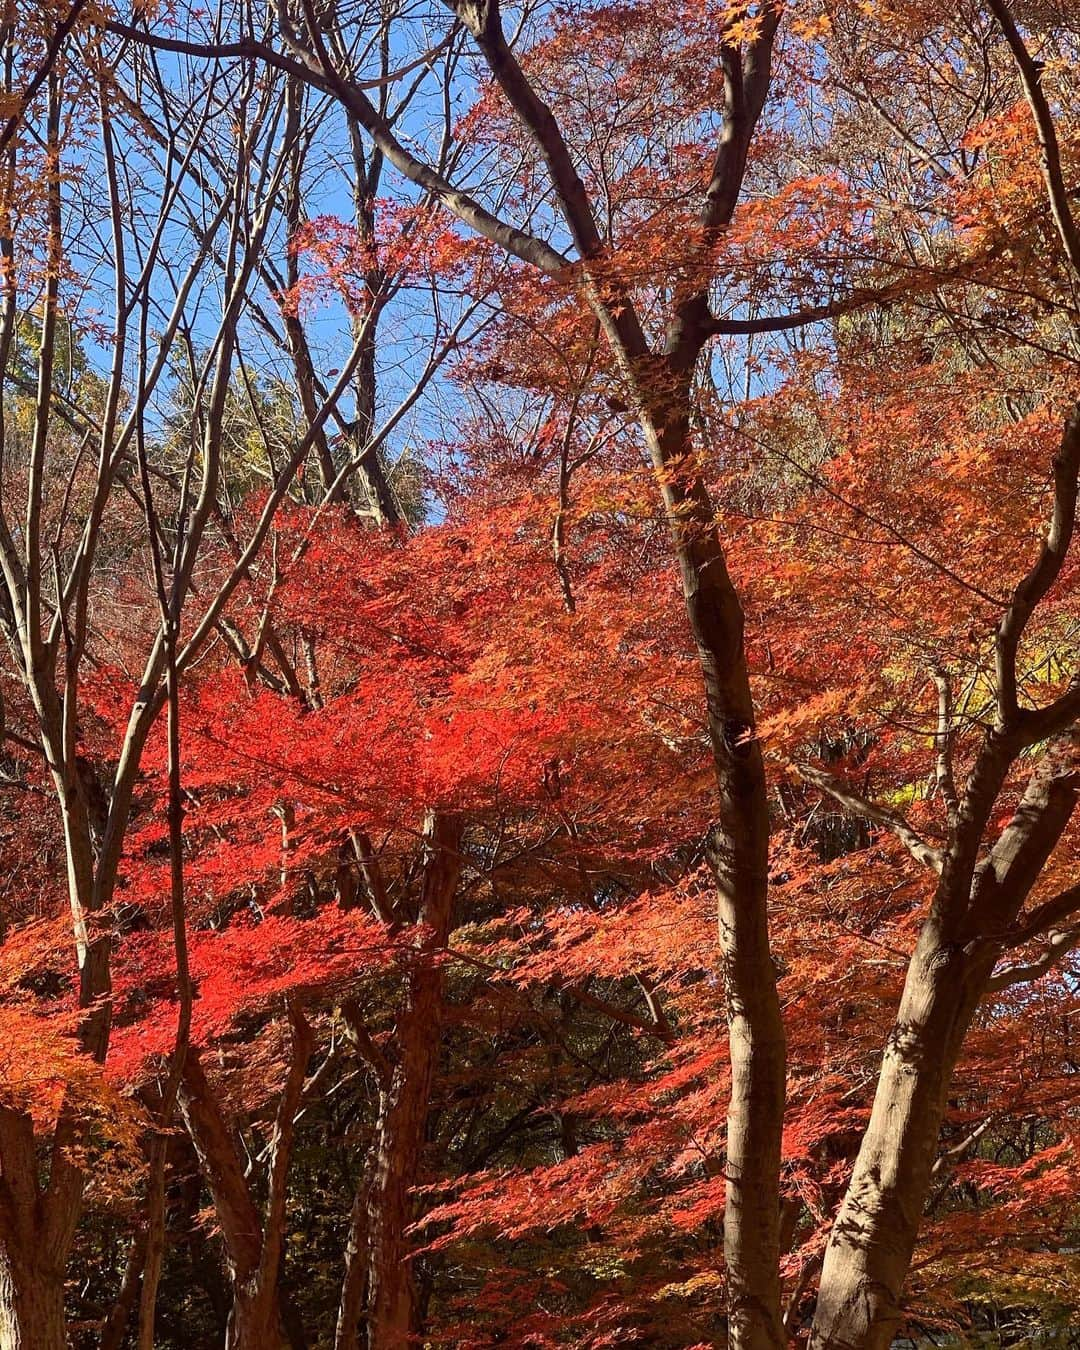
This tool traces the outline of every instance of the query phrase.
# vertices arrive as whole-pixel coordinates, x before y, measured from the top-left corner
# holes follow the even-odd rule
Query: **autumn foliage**
[[[673,13],[646,3],[326,9],[301,2],[269,17],[188,7],[9,6],[0,123],[0,622],[8,643],[0,678],[0,1350],[451,1346],[885,1349],[893,1340],[1066,1338],[1080,1308],[1076,1185],[1080,898],[1077,486],[1080,458],[1077,22],[1060,7],[687,3]]]

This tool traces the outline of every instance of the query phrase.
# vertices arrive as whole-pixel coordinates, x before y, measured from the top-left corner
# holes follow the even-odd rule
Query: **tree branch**
[[[950,832],[956,828],[959,812],[959,801],[955,780],[953,761],[953,750],[955,735],[953,725],[952,690],[948,674],[939,666],[935,666],[932,674],[938,697],[938,713],[935,737],[937,754],[936,775],[939,790],[945,807]]]
[[[964,1138],[941,1153],[935,1161],[932,1168],[932,1176],[938,1177],[958,1161],[969,1148],[973,1147],[986,1132],[994,1121],[995,1117],[989,1116],[972,1129]]]
[[[1068,203],[1068,194],[1063,175],[1060,152],[1053,117],[1041,85],[1041,67],[1030,55],[1004,0],[988,0],[988,7],[995,17],[1011,50],[1019,72],[1021,83],[1035,123],[1041,153],[1043,177],[1052,214],[1068,259],[1075,274],[1080,278],[1080,234]]]
[[[943,864],[941,852],[925,842],[901,815],[891,809],[869,801],[826,772],[811,765],[799,764],[794,767],[800,777],[831,796],[850,813],[867,819],[893,832],[917,860],[940,875]]]
[[[367,1028],[356,1001],[351,999],[342,1004],[341,1011],[346,1037],[356,1051],[372,1070],[380,1088],[384,1091],[389,1088],[392,1079],[393,1069],[389,1060],[374,1040]]]
[[[6,150],[12,139],[30,104],[52,72],[64,42],[74,27],[82,11],[86,6],[87,0],[74,0],[69,12],[57,26],[42,61],[19,98],[16,113],[6,120],[0,133],[0,155]]]
[[[233,58],[258,60],[308,83],[328,87],[308,67],[256,39],[247,37],[224,43],[202,43],[160,36],[111,19],[104,25],[105,31],[157,50],[180,55],[190,55],[206,59],[221,60]],[[421,67],[429,66],[432,60],[448,47],[453,37],[452,29],[442,40],[405,65],[376,78],[352,81],[353,87],[363,90],[379,90],[397,82]],[[79,0],[78,9],[87,1]]]
[[[1032,983],[1059,965],[1068,954],[1080,945],[1080,926],[1074,928],[1052,931],[1048,935],[1048,945],[1044,953],[1035,961],[1025,964],[1010,964],[992,976],[986,986],[987,992],[994,993],[1021,983]]]
[[[300,44],[280,3],[278,12],[283,34],[295,57],[290,67],[335,96],[370,136],[377,149],[391,165],[484,238],[549,274],[556,274],[569,267],[569,260],[545,242],[500,220],[467,193],[456,188],[432,167],[412,154],[394,136],[389,123],[358,85],[338,71],[330,56],[320,43],[314,52]]]
[[[1080,911],[1080,882],[1039,905],[1029,913],[1022,925],[1010,935],[1009,946],[1020,946],[1029,941],[1040,936]]]
[[[1067,555],[1074,531],[1080,469],[1080,405],[1074,405],[1066,420],[1059,449],[1053,459],[1053,503],[1049,527],[1036,561],[1014,590],[1010,603],[999,625],[995,641],[995,659],[998,688],[998,719],[1002,729],[1010,729],[1023,720],[1018,706],[1016,664],[1019,645],[1025,629],[1035,609],[1059,576]],[[1049,709],[1042,716],[1046,720]]]

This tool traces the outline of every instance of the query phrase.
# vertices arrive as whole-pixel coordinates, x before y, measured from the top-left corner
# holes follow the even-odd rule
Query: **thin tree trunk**
[[[157,1295],[164,1264],[166,1245],[166,1176],[168,1140],[164,1135],[154,1137],[151,1149],[150,1170],[146,1204],[146,1233],[144,1249],[138,1333],[137,1338],[138,1350],[153,1350],[155,1330],[155,1318]]]
[[[688,613],[699,649],[718,788],[718,826],[710,843],[728,993],[733,1093],[729,1117],[725,1238],[730,1343],[742,1350],[771,1350],[783,1344],[779,1273],[779,1161],[785,1087],[785,1040],[768,941],[766,908],[768,804],[748,682],[741,607],[727,571],[713,503],[695,465],[689,425],[693,369],[714,328],[707,286],[677,298],[662,352],[653,352],[632,299],[607,272],[601,285],[591,264],[607,252],[587,190],[554,114],[530,83],[504,32],[498,3],[454,4],[453,8],[486,60],[492,75],[539,151],[578,257],[581,288],[606,336],[642,423],[673,533]],[[723,122],[699,219],[703,240],[702,265],[708,267],[707,250],[730,222],[743,181],[748,151],[770,84],[773,44],[782,10],[765,2],[753,40],[726,46]],[[489,240],[549,274],[565,274],[567,259],[544,241],[504,224],[400,145],[380,111],[359,87],[328,67],[325,52],[302,52],[322,65],[334,91],[386,160]]]
[[[744,643],[744,616],[714,524],[714,510],[703,482],[695,476],[684,484],[670,474],[661,483],[680,569],[684,599],[702,673],[718,800],[716,820],[708,839],[707,856],[717,889],[719,942],[725,977],[732,1089],[727,1118],[724,1240],[729,1342],[743,1348],[782,1346],[779,1272],[780,1164],[786,1081],[786,1041],[768,932],[768,862],[770,829],[767,780],[755,720]],[[642,421],[653,462],[658,466],[687,464],[691,454],[689,376],[685,374],[671,401],[643,413]]]
[[[408,1258],[407,1229],[413,1218],[412,1190],[415,1186],[425,1137],[431,1087],[440,1050],[439,1027],[442,1018],[443,972],[437,959],[448,939],[452,924],[453,901],[460,870],[460,827],[445,816],[431,815],[424,831],[429,854],[418,921],[428,930],[418,953],[419,959],[408,978],[404,1005],[397,1021],[397,1061],[381,1094],[368,1195],[368,1350],[392,1350],[405,1345],[417,1328],[414,1284]]]
[[[360,1321],[363,1313],[366,1294],[369,1256],[368,1247],[368,1197],[366,1188],[362,1185],[357,1190],[351,1210],[345,1257],[345,1273],[341,1288],[335,1333],[334,1350],[356,1350]]]
[[[291,1061],[279,1104],[269,1148],[268,1193],[262,1214],[253,1199],[234,1138],[194,1050],[187,1055],[179,1101],[187,1130],[197,1151],[221,1227],[228,1263],[233,1301],[226,1332],[225,1350],[285,1350],[289,1342],[282,1321],[279,1281],[285,1233],[286,1187],[295,1127],[312,1040],[310,1028],[297,1007],[289,1007],[292,1036]]]
[[[127,1337],[129,1322],[139,1294],[146,1255],[148,1238],[147,1229],[139,1224],[131,1238],[120,1289],[103,1326],[98,1350],[121,1350]]]

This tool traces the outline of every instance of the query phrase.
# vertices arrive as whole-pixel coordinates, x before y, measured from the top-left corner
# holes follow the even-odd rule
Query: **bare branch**
[[[1010,964],[992,976],[986,986],[987,992],[995,993],[1018,984],[1034,982],[1058,966],[1070,952],[1080,945],[1080,926],[1074,928],[1051,931],[1048,935],[1048,946],[1042,955],[1035,961],[1025,964]]]
[[[938,786],[946,811],[950,831],[956,827],[959,811],[959,801],[956,787],[953,763],[953,751],[955,736],[953,722],[952,691],[949,676],[941,667],[935,667],[932,673],[938,697],[938,713],[935,737],[937,754],[936,774]]]
[[[1074,531],[1080,469],[1080,405],[1075,405],[1066,420],[1059,449],[1053,459],[1053,502],[1050,525],[1036,561],[1015,589],[1007,609],[999,625],[995,642],[995,658],[998,687],[998,716],[1001,729],[1011,729],[1023,720],[1018,706],[1016,665],[1019,645],[1025,629],[1035,609],[1059,576],[1067,555]]]
[[[990,1127],[994,1120],[992,1116],[984,1119],[962,1139],[941,1153],[935,1161],[932,1170],[932,1176],[938,1177],[950,1169],[970,1148],[974,1146]]]
[[[480,235],[516,256],[550,274],[560,273],[569,266],[569,260],[544,241],[499,219],[466,192],[456,188],[434,169],[407,150],[394,135],[389,123],[358,85],[340,73],[326,49],[319,43],[314,52],[300,44],[279,3],[278,12],[284,36],[296,59],[289,66],[304,78],[333,93],[369,135],[378,150],[390,164]]]
[[[1035,122],[1041,154],[1043,176],[1053,218],[1073,272],[1080,278],[1080,233],[1068,202],[1068,193],[1063,176],[1060,151],[1053,117],[1041,85],[1041,67],[1031,56],[1004,0],[988,0],[988,7],[994,15],[1013,54],[1025,95]]]
[[[105,31],[159,51],[180,55],[190,55],[209,60],[246,59],[260,61],[308,83],[326,85],[308,67],[253,38],[244,38],[224,43],[203,43],[165,37],[116,21],[109,21],[104,25]],[[379,90],[399,81],[418,69],[430,67],[433,60],[450,45],[454,35],[452,30],[442,40],[405,65],[376,78],[353,81],[353,86],[360,90]],[[81,8],[86,0],[80,0],[76,8]]]
[[[851,814],[863,817],[893,832],[916,859],[938,874],[942,872],[943,860],[940,851],[925,842],[903,816],[887,807],[869,801],[832,776],[815,766],[800,764],[794,767],[801,778],[831,796]]]
[[[393,1066],[369,1032],[361,1014],[359,1006],[355,1000],[351,999],[342,1004],[341,1011],[346,1037],[360,1056],[372,1070],[381,1089],[388,1090],[392,1079]]]
[[[64,43],[76,24],[82,11],[86,6],[87,0],[73,0],[73,4],[64,19],[57,25],[41,63],[18,99],[18,105],[14,114],[6,120],[0,132],[0,155],[6,150],[15,134],[30,104],[52,72]]]
[[[1066,889],[1050,899],[1038,905],[1024,917],[1024,922],[1010,937],[1009,946],[1019,946],[1048,932],[1068,919],[1080,910],[1080,883]]]

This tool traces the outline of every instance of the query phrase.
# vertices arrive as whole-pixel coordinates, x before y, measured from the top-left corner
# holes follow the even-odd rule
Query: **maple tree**
[[[1025,1329],[1063,1326],[1077,1308],[1074,1059],[1078,771],[1074,528],[1078,479],[1075,27],[1068,14],[923,5],[815,7],[694,2],[672,17],[642,4],[318,8],[303,0],[268,12],[39,6],[6,18],[2,507],[6,847],[0,998],[6,1053],[0,1111],[0,1346],[219,1344],[230,1346],[451,1344],[865,1347],[1014,1320]]]

